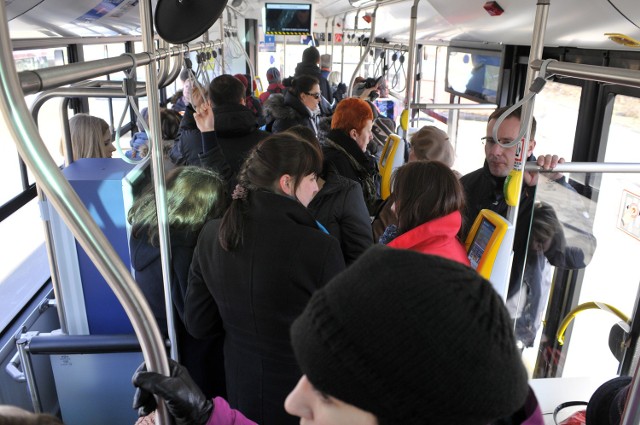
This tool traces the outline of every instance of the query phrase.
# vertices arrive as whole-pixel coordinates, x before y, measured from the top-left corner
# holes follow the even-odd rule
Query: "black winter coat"
[[[211,334],[205,339],[197,340],[187,333],[184,324],[184,302],[187,289],[188,274],[198,234],[191,232],[182,232],[173,230],[170,235],[171,243],[171,264],[172,300],[174,308],[174,325],[178,342],[178,350],[181,362],[186,368],[205,394],[209,397],[225,395],[225,387],[222,351],[223,337],[222,333]],[[131,261],[135,272],[135,279],[147,300],[163,334],[167,336],[167,325],[161,261],[159,248],[148,243],[145,232],[140,233],[144,233],[140,238],[130,237],[130,244]]]
[[[380,176],[375,158],[367,152],[363,152],[359,147],[356,142],[352,139],[343,131],[335,129],[330,131],[327,137],[326,145],[323,148],[324,159],[328,166],[332,167],[341,175],[357,182],[361,185],[365,201],[370,214],[372,217],[378,209],[381,199],[379,195],[380,185]],[[333,143],[338,147],[332,146]]]
[[[251,193],[246,201],[248,207],[242,244],[232,251],[224,251],[218,240],[220,220],[210,221],[202,230],[194,253],[185,305],[185,318],[188,331],[196,337],[204,337],[225,328],[224,348],[228,398],[231,405],[252,420],[263,425],[297,424],[300,420],[286,414],[283,405],[286,396],[296,384],[301,375],[290,343],[289,328],[294,319],[301,313],[315,290],[323,286],[345,267],[338,241],[319,230],[313,217],[301,204],[290,198],[269,192],[260,191]]]
[[[176,165],[189,165],[200,166],[200,160],[198,156],[202,151],[201,133],[197,127],[195,119],[193,115],[195,111],[191,105],[187,104],[185,111],[180,123],[178,136],[169,154],[171,161]]]
[[[215,126],[218,142],[234,176],[237,175],[247,155],[252,148],[270,134],[257,128],[256,118],[250,109],[240,104],[225,104],[214,107]]]
[[[309,210],[314,216],[329,232],[333,236],[339,240],[345,261],[347,265],[352,263],[368,248],[373,244],[372,229],[367,207],[359,184],[338,174],[334,171],[328,171],[324,177],[325,184],[312,200],[308,207]]]
[[[272,133],[276,133],[284,131],[296,125],[302,125],[308,127],[317,134],[317,124],[316,117],[312,115],[308,108],[304,105],[300,99],[287,90],[284,94],[272,94],[265,103],[264,108],[264,112],[267,118],[270,122],[269,126]]]

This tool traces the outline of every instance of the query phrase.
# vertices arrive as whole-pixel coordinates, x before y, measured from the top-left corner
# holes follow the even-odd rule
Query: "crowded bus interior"
[[[634,267],[640,251],[640,8],[636,0],[179,0],[34,0],[0,3],[0,82],[2,86],[0,169],[0,423],[127,424],[404,424],[408,423],[640,425],[640,268]],[[46,418],[52,422],[16,422],[21,415]]]

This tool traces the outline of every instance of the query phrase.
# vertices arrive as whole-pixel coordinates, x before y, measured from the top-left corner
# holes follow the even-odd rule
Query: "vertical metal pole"
[[[328,28],[329,22],[327,18],[325,21],[325,35],[324,40],[325,54],[327,53],[328,45]]]
[[[354,82],[361,67],[368,55],[371,48],[371,44],[373,41],[375,34],[377,18],[376,19],[376,14],[378,6],[376,6],[372,14],[372,20],[370,34],[368,42],[363,54],[361,54],[360,60],[353,73],[350,80],[349,87],[349,96],[352,96],[354,87]],[[357,15],[356,16],[356,28],[357,26]]]
[[[38,204],[40,209],[45,235],[45,245],[51,273],[51,278],[54,295],[57,305],[56,309],[61,329],[64,334],[68,334],[68,321],[66,313],[64,296],[62,294],[60,279],[60,272],[58,266],[58,261],[55,250],[53,246],[53,238],[47,198],[37,185]]]
[[[27,347],[29,340],[22,336],[16,343],[17,348],[22,366],[26,379],[27,387],[32,401],[32,405],[35,413],[42,413],[43,411],[42,404],[40,398],[32,362],[29,354],[27,351]]]
[[[621,425],[636,425],[640,423],[640,362],[634,373],[626,403],[622,418]]]
[[[219,18],[218,22],[220,26],[220,36],[221,44],[219,49],[222,69],[220,75],[226,73],[225,68],[226,64],[225,63],[225,54],[224,41],[225,37],[224,26],[224,13],[222,13]]]
[[[342,38],[341,45],[342,49],[341,54],[341,70],[340,68],[341,76],[341,81],[344,81],[345,74],[344,73],[344,59],[345,53],[346,31],[345,26],[346,18],[347,14],[346,13],[343,15],[342,26],[343,31],[342,34]]]
[[[171,341],[171,357],[178,362],[177,340],[175,332],[172,297],[170,236],[164,173],[164,159],[161,136],[159,101],[156,76],[156,63],[155,54],[150,54],[151,60],[145,68],[149,124],[150,133],[149,138],[151,153],[151,164],[155,193],[159,234],[159,241],[166,308],[168,334]],[[142,32],[143,49],[148,52],[154,52],[154,46],[151,22],[151,9],[148,1],[140,1],[140,9]]]
[[[450,109],[447,123],[448,133],[450,140],[454,140],[454,151],[458,152],[457,151],[457,138],[459,123],[459,115],[460,111],[459,108]],[[460,97],[458,96],[453,96],[453,103],[459,103]]]
[[[335,41],[335,21],[336,17],[334,16],[332,20],[331,29],[331,39],[332,37],[331,44],[331,50],[332,66],[335,59],[334,53]],[[342,75],[341,73],[341,77],[342,79]]]
[[[525,85],[525,90],[528,90],[531,84],[538,74],[531,66],[532,62],[537,59],[541,59],[544,46],[544,36],[548,19],[550,0],[538,0],[532,38],[529,60],[529,65]],[[516,163],[514,168],[524,173],[524,164],[528,150],[531,126],[531,117],[533,116],[534,98],[522,106],[521,121],[521,127],[528,120],[529,125],[525,133],[524,141],[522,142],[523,162],[520,167]],[[518,198],[515,206],[508,209],[507,216],[508,220],[515,224],[516,218],[518,214],[521,189],[524,179],[520,179],[520,187],[517,191]]]
[[[286,35],[283,35],[283,71],[286,75],[286,57],[287,59],[286,50]]]
[[[418,69],[416,75],[420,74],[420,80],[416,78],[414,82],[414,89],[416,102],[420,104],[421,94],[421,81],[423,73],[423,47],[422,45],[418,48],[416,58],[417,56],[417,67]],[[414,124],[419,124],[419,110],[418,113],[415,117],[412,117]],[[411,47],[408,48],[411,49]]]
[[[406,82],[405,107],[404,112],[407,122],[411,114],[411,104],[413,101],[413,89],[415,69],[415,54],[416,50],[415,46],[417,22],[417,12],[419,0],[414,0],[411,10],[409,37],[409,49],[408,64],[405,84]],[[400,125],[404,132],[403,137],[406,139],[408,135],[408,126]]]

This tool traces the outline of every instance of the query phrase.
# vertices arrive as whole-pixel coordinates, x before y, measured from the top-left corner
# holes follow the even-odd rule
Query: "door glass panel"
[[[631,317],[640,279],[640,269],[637,265],[640,248],[640,218],[637,213],[640,202],[640,174],[602,173],[593,228],[599,243],[593,259],[585,273],[579,302],[597,301],[609,303]],[[593,370],[609,374],[615,373],[618,366],[608,347],[608,337],[610,328],[620,320],[611,314],[599,311],[580,313],[575,320],[563,376],[573,376],[584,375]],[[605,162],[631,162],[640,163],[640,99],[618,95],[615,100],[605,155]]]
[[[626,315],[631,316],[636,298],[640,279],[640,269],[636,266],[637,254],[640,250],[640,220],[636,205],[640,205],[640,174],[630,173],[575,173],[570,177],[574,180],[586,182],[593,192],[592,200],[581,196],[556,184],[540,182],[535,201],[548,203],[554,210],[563,228],[567,246],[587,265],[576,279],[573,306],[591,302],[606,303],[616,308]],[[524,350],[524,360],[530,367],[537,361],[536,370],[557,370],[559,375],[565,377],[603,376],[611,377],[616,374],[619,363],[608,347],[609,330],[622,319],[613,314],[597,309],[587,309],[577,314],[567,330],[564,349],[560,352],[540,342],[545,317],[544,308],[548,301],[543,296],[542,312],[536,319],[539,327],[534,345]],[[640,162],[640,149],[637,145],[640,138],[640,99],[620,96],[615,99],[605,154],[605,162]],[[548,291],[556,295],[565,293],[564,281],[555,280],[558,271],[544,264],[541,293]],[[597,248],[592,249],[597,240]],[[552,285],[550,289],[544,283]]]

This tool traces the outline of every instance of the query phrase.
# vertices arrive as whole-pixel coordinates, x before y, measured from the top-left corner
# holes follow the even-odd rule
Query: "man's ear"
[[[246,106],[246,98],[242,98],[240,101],[240,104],[244,106]]]
[[[530,141],[529,139],[527,154],[527,158],[532,155],[534,149],[536,145],[536,141],[532,139]]]
[[[278,184],[280,190],[287,195],[292,196],[294,192],[293,187],[293,181],[290,175],[289,174],[285,174],[280,177]]]
[[[358,136],[358,131],[355,129],[351,129],[349,132],[349,136],[353,139],[355,140]]]

